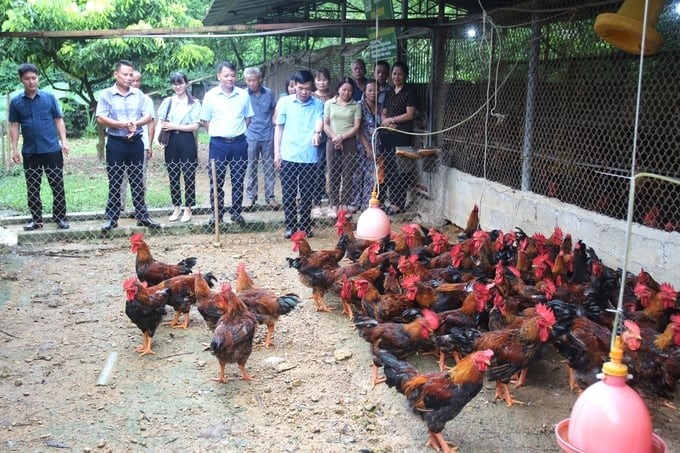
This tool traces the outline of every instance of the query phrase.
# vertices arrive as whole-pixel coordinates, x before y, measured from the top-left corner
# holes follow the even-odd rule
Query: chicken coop
[[[548,0],[535,2],[401,2],[401,22],[397,23],[397,59],[407,62],[410,69],[408,80],[418,93],[414,147],[440,150],[433,156],[406,162],[414,176],[408,180],[410,211],[434,223],[446,218],[461,226],[474,203],[480,205],[484,227],[508,229],[528,224],[544,232],[558,225],[609,250],[611,263],[621,263],[631,177],[636,173],[659,175],[663,178],[636,177],[632,216],[638,265],[652,266],[670,280],[680,251],[680,158],[677,78],[680,70],[677,54],[680,47],[680,14],[675,3],[656,3],[657,19],[655,29],[664,42],[658,51],[641,59],[638,55],[619,50],[598,36],[593,26],[599,14],[616,12],[622,2],[577,2]],[[371,69],[376,59],[367,40],[363,44],[343,45],[330,49],[313,50],[268,61],[266,68],[268,86],[283,86],[283,77],[298,68],[328,67],[333,75],[350,75],[349,64],[355,57],[363,57]],[[211,24],[235,22],[219,8],[234,2],[216,0],[205,22]],[[312,10],[297,10],[310,21],[321,20]],[[358,36],[351,23],[342,29],[341,36]]]
[[[616,12],[622,3],[544,0],[530,2],[497,0],[486,2],[464,0],[405,2],[306,2],[214,0],[197,33],[216,40],[237,37],[263,40],[262,68],[266,85],[281,93],[286,77],[298,69],[329,68],[333,81],[351,73],[350,64],[358,57],[366,61],[369,78],[378,59],[406,62],[410,69],[407,81],[415,90],[417,99],[413,149],[435,150],[426,157],[399,160],[408,192],[407,213],[434,223],[447,219],[460,226],[474,205],[479,205],[483,227],[509,230],[516,227],[547,232],[558,226],[607,250],[606,261],[621,265],[627,220],[631,212],[635,266],[650,267],[662,277],[670,280],[680,251],[680,158],[677,78],[680,73],[678,11],[676,3],[656,1],[650,29],[661,38],[661,47],[643,57],[617,49],[598,35],[593,27],[599,14]],[[635,185],[634,206],[628,207],[630,180]],[[172,30],[146,30],[147,36],[172,34]],[[198,205],[209,205],[210,193],[199,194]],[[319,47],[320,38],[334,38],[335,45]],[[386,40],[394,44],[388,53],[379,45]],[[35,33],[2,34],[7,36],[36,37]],[[40,37],[50,39],[50,33],[40,32]],[[393,10],[385,16],[383,6]]]

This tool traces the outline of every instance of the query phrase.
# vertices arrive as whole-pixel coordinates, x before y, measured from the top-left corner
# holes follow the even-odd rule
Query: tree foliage
[[[152,82],[166,88],[168,75],[173,71],[180,69],[188,72],[212,67],[215,56],[209,47],[199,45],[190,40],[178,39],[117,37],[109,39],[37,39],[19,38],[3,40],[3,54],[14,63],[31,62],[40,68],[43,79],[57,75],[67,82],[71,91],[93,110],[97,103],[96,92],[111,83],[114,62],[121,59],[130,60],[145,76],[145,84]],[[8,6],[3,15],[2,30],[6,32],[38,31],[65,31],[107,29],[140,29],[194,27],[201,26],[201,21],[190,16],[186,5],[176,0],[36,0],[22,2],[5,0],[0,3]]]

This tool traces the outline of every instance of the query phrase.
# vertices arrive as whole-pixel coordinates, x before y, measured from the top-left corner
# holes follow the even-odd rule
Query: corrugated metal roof
[[[308,3],[310,7],[316,4],[312,2],[289,0],[215,0],[212,4],[202,23],[207,26],[220,25],[228,25],[271,22],[273,18],[286,17],[293,17],[298,12],[303,11]],[[289,22],[295,22],[293,19]]]
[[[311,22],[322,23],[327,20],[322,11],[337,8],[342,1],[315,2],[294,0],[214,0],[202,23],[206,26],[262,24],[283,24]],[[577,14],[583,11],[583,5],[590,5],[593,0],[485,0],[481,2],[486,11],[490,12],[507,9],[506,14],[511,12],[515,18],[522,16],[528,20],[533,12],[549,13],[556,10],[564,11],[574,8]],[[482,12],[479,0],[445,0],[445,4],[469,15],[476,15]],[[436,12],[436,2],[425,0],[419,0],[423,3],[409,2],[408,7],[417,10],[426,10],[425,5]],[[343,26],[343,22],[333,21],[329,30],[325,30],[324,34],[339,36],[339,29]],[[345,27],[346,37],[355,34],[353,30],[362,35],[366,31],[351,27]],[[621,0],[605,0],[597,4],[601,7],[611,3],[613,11]],[[435,16],[421,21],[434,25],[437,20]],[[337,17],[337,11],[333,16]],[[317,30],[314,34],[320,34]]]

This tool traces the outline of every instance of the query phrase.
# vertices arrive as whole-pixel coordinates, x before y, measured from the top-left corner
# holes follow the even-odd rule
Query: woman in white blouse
[[[162,146],[158,141],[161,131],[166,131],[170,132],[168,142],[165,148],[165,158],[169,179],[171,199],[174,209],[167,221],[175,221],[188,222],[192,215],[192,208],[195,204],[195,177],[197,166],[197,143],[195,133],[200,127],[200,117],[201,106],[199,100],[187,92],[188,82],[186,75],[181,72],[174,72],[170,78],[174,95],[164,99],[160,105],[155,140],[158,146]],[[181,179],[182,175],[184,180],[184,204],[182,202]]]

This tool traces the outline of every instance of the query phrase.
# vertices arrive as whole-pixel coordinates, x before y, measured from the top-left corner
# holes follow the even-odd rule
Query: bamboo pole
[[[221,216],[219,212],[218,198],[217,191],[216,164],[215,158],[210,160],[212,173],[213,199],[213,216],[215,232],[215,239],[213,243],[213,247],[221,247],[220,238],[220,230]]]

